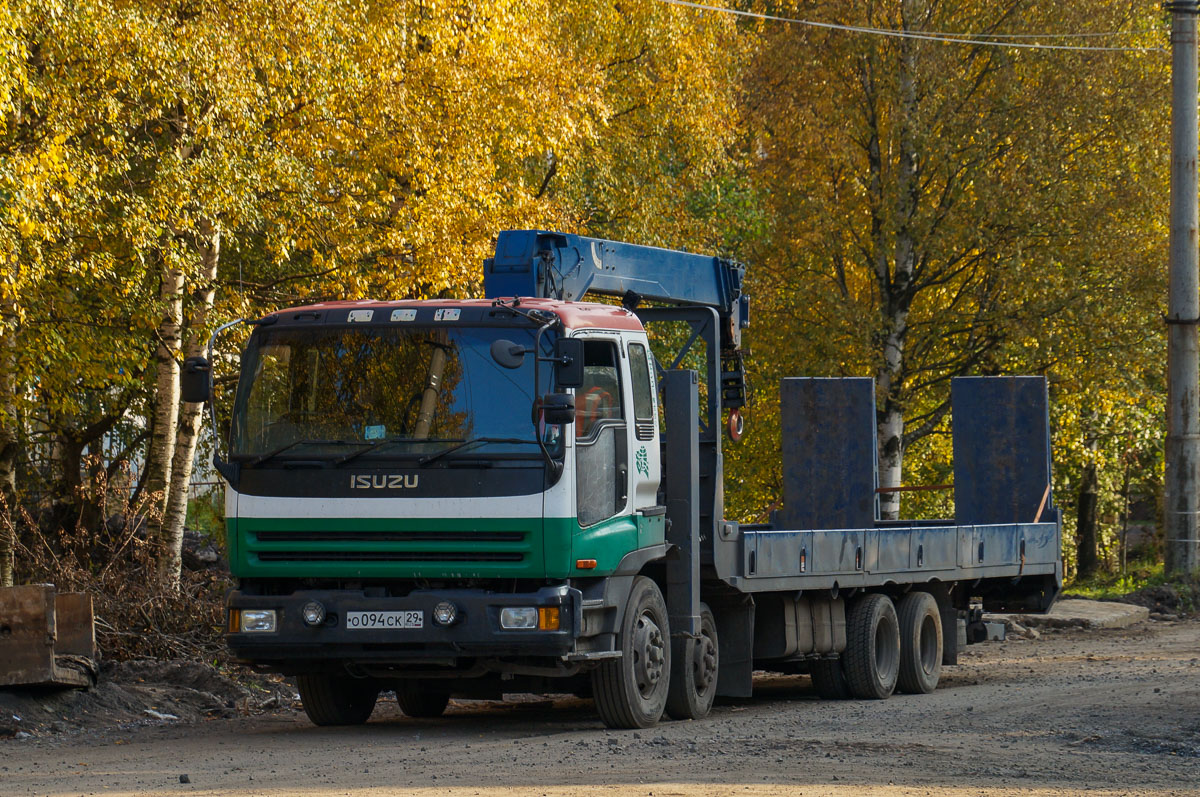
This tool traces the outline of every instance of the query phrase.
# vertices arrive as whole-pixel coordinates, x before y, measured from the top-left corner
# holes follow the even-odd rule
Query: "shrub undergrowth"
[[[158,566],[159,543],[150,534],[158,504],[151,496],[132,502],[125,490],[114,490],[99,497],[103,520],[96,529],[78,521],[45,526],[24,509],[14,511],[10,528],[15,538],[15,583],[53,583],[59,592],[85,592],[93,597],[97,642],[101,657],[112,660],[189,658],[223,663],[228,656],[221,639],[224,622],[223,597],[230,584],[228,576],[218,570],[182,571],[177,587],[161,575]]]

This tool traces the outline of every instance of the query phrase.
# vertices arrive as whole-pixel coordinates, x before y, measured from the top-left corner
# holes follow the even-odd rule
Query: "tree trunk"
[[[1098,479],[1097,468],[1094,463],[1089,463],[1084,466],[1078,497],[1076,534],[1077,554],[1077,578],[1088,578],[1098,571],[1097,530]]]
[[[180,410],[178,427],[171,469],[167,503],[163,520],[163,536],[164,546],[160,566],[164,579],[174,587],[178,587],[181,570],[181,552],[195,453],[203,418],[203,403],[184,402]],[[220,252],[220,232],[209,220],[202,220],[199,252],[201,264],[199,285],[193,292],[193,308],[188,327],[186,356],[197,356],[203,354],[204,334],[209,313],[214,303],[217,272]]]
[[[64,529],[73,529],[80,525],[81,515],[81,495],[84,444],[79,441],[72,428],[62,421],[61,416],[51,416],[56,428],[55,460],[58,468],[58,477],[54,482],[53,508],[54,512],[54,521]]]
[[[13,586],[15,566],[15,532],[17,512],[16,479],[16,464],[18,445],[16,422],[16,409],[13,401],[15,380],[12,368],[12,332],[0,336],[0,421],[0,587]]]
[[[880,487],[901,487],[904,450],[904,356],[909,314],[913,298],[912,281],[916,260],[917,243],[914,228],[920,193],[918,147],[913,131],[918,105],[916,79],[916,41],[903,37],[898,44],[900,55],[898,66],[899,88],[897,190],[894,221],[894,261],[891,273],[877,268],[883,314],[882,320],[883,334],[880,366],[877,372],[877,386],[884,399],[878,423],[879,469]],[[900,492],[891,492],[880,495],[880,514],[883,519],[896,520],[900,513]],[[919,11],[920,0],[906,0],[901,7],[902,27],[909,31]]]
[[[157,330],[158,343],[155,354],[156,372],[156,388],[154,400],[153,425],[150,448],[148,452],[146,490],[151,496],[159,495],[159,512],[150,518],[151,531],[162,548],[160,557],[165,554],[166,542],[162,536],[162,519],[168,499],[177,434],[176,419],[180,397],[179,390],[179,365],[176,358],[180,347],[184,275],[182,269],[169,265],[169,257],[164,244],[160,299],[163,303],[163,315]]]
[[[15,570],[15,534],[17,511],[16,478],[16,464],[19,441],[17,421],[16,392],[16,309],[15,297],[5,297],[0,305],[0,587],[13,586]],[[17,276],[14,272],[14,285]]]

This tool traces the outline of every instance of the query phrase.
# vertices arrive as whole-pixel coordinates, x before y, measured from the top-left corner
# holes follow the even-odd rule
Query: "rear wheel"
[[[811,664],[810,673],[815,690],[822,699],[831,700],[844,700],[851,697],[850,689],[843,668],[841,659],[820,659]]]
[[[659,721],[666,705],[671,669],[670,635],[666,607],[658,586],[649,578],[638,576],[634,581],[623,621],[619,639],[622,655],[619,659],[603,661],[591,674],[596,708],[606,726],[613,728],[648,728]]]
[[[879,594],[868,594],[855,603],[849,614],[847,648],[844,654],[846,678],[852,695],[862,699],[884,699],[891,695],[897,684],[900,659],[900,638],[896,610],[889,597]]]
[[[353,725],[365,723],[373,712],[380,689],[377,683],[369,679],[356,679],[341,675],[318,673],[297,676],[296,681],[305,712],[313,723],[320,726]]]
[[[719,668],[719,650],[714,616],[707,605],[701,604],[701,626],[698,638],[690,639],[680,637],[672,640],[672,672],[666,707],[667,713],[674,719],[700,719],[708,715],[714,702]]]
[[[915,694],[933,692],[939,680],[943,651],[943,642],[940,613],[935,598],[927,592],[909,592],[899,602],[897,608],[900,639],[900,662],[898,686],[902,691]]]
[[[418,681],[402,681],[395,688],[398,706],[405,715],[414,718],[433,718],[441,716],[446,709],[449,699],[449,692],[443,689],[429,688],[424,684]]]

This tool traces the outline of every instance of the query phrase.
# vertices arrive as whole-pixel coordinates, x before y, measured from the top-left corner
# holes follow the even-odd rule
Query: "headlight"
[[[500,613],[500,625],[502,629],[512,630],[525,629],[536,629],[538,625],[538,610],[534,607],[504,607]]]
[[[258,633],[275,632],[277,628],[277,611],[272,609],[264,610],[243,609],[240,613],[240,631],[247,633]]]
[[[454,624],[458,618],[456,605],[449,601],[441,601],[433,608],[433,619],[438,625],[448,626]]]
[[[321,625],[324,621],[326,617],[326,611],[323,605],[317,601],[310,601],[303,606],[302,611],[302,618],[307,625],[315,627]]]

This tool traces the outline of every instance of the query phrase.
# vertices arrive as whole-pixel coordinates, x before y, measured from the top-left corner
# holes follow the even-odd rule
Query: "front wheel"
[[[356,679],[343,675],[316,673],[296,676],[297,686],[305,712],[313,723],[320,726],[356,725],[365,723],[373,712],[380,689],[377,683],[368,679]]]
[[[657,723],[662,716],[667,700],[671,669],[670,631],[665,603],[657,584],[647,577],[635,577],[622,624],[619,640],[622,655],[619,659],[603,661],[592,673],[592,683],[596,709],[608,728],[647,728]]]
[[[700,719],[708,715],[715,699],[719,665],[719,651],[715,619],[708,605],[701,604],[701,625],[699,637],[692,639],[681,637],[672,640],[672,672],[665,711],[673,718],[679,720]]]
[[[443,689],[430,688],[418,681],[403,681],[396,686],[395,690],[398,706],[405,715],[414,718],[434,718],[439,717],[444,713],[449,701],[449,692]]]

